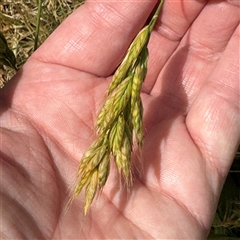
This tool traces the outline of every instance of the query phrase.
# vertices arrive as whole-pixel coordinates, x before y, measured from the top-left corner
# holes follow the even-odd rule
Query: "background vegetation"
[[[2,32],[6,39],[10,48],[15,54],[17,61],[17,67],[21,67],[22,65],[32,53],[51,33],[67,16],[84,2],[84,0],[0,0],[0,32]],[[0,87],[14,75],[15,71],[10,68],[0,65]]]
[[[84,0],[11,0],[1,0],[0,5],[0,31],[5,37],[8,43],[9,47],[13,52],[16,58],[16,67],[19,68],[28,58],[33,52],[69,14],[82,4],[83,4]],[[235,159],[228,177],[223,189],[216,214],[209,237],[209,239],[230,240],[239,239],[240,235],[240,147],[236,154]],[[9,67],[0,63],[0,88],[15,74],[15,70]]]

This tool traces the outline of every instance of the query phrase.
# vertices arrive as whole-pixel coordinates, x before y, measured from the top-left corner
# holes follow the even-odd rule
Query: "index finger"
[[[120,62],[130,43],[144,24],[156,3],[153,1],[104,1],[92,0],[88,1],[67,18],[53,33],[37,51],[31,56],[45,62],[53,63],[62,65],[88,72],[100,76],[109,76]]]

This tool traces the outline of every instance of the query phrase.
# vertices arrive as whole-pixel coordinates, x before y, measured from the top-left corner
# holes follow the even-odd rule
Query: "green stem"
[[[164,2],[164,0],[161,0],[157,9],[149,24],[149,32],[151,33],[153,29],[158,18],[159,14]]]
[[[38,45],[38,41],[40,26],[40,22],[42,7],[42,0],[38,0],[38,9],[37,20],[36,27],[35,36],[34,47],[34,51],[37,49]]]

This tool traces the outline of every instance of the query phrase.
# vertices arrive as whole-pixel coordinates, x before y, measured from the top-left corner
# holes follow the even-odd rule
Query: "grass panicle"
[[[163,1],[162,0],[159,5],[150,23],[142,29],[132,42],[122,62],[116,70],[105,96],[105,102],[97,117],[96,126],[97,138],[84,154],[79,165],[76,184],[74,192],[74,197],[78,195],[85,186],[85,198],[84,213],[86,214],[97,192],[102,189],[106,182],[109,174],[110,164],[111,158],[115,163],[120,176],[122,175],[128,186],[132,184],[131,161],[131,157],[133,149],[134,137],[140,149],[143,143],[143,121],[142,123],[143,109],[140,94],[142,84],[146,76],[148,59],[148,51],[147,46],[150,36],[159,14]]]

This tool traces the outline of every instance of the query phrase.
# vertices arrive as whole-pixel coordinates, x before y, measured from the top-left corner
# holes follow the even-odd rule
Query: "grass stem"
[[[36,29],[35,34],[34,47],[34,51],[37,49],[38,45],[39,32],[40,28],[40,24],[42,9],[42,0],[38,0],[38,9],[37,18]]]

